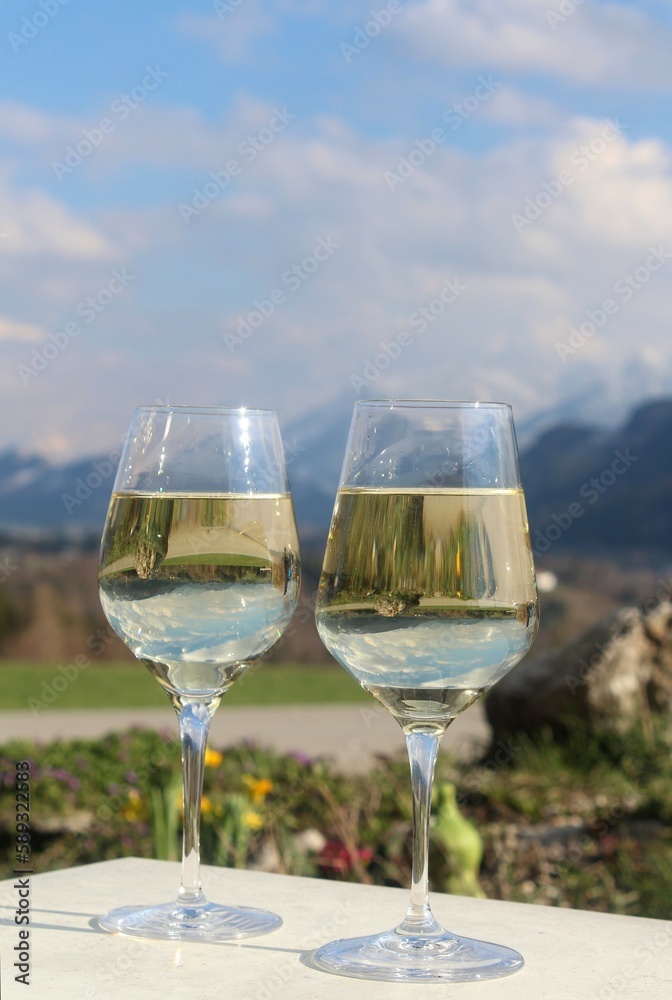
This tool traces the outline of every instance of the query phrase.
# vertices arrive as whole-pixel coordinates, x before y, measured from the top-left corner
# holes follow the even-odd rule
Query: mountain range
[[[672,398],[658,398],[639,405],[619,426],[606,427],[566,417],[534,435],[534,428],[523,428],[520,463],[526,495],[534,551],[538,556],[551,550],[573,550],[587,553],[619,555],[636,552],[656,563],[672,558]],[[0,531],[6,535],[38,533],[70,536],[97,535],[102,530],[119,454],[112,452],[57,465],[38,455],[26,455],[12,449],[0,453]],[[303,545],[322,545],[327,531],[347,436],[352,400],[340,400],[286,428],[285,441],[288,468]]]
[[[550,545],[587,552],[608,553],[639,552],[656,561],[663,561],[672,555],[672,399],[660,399],[640,405],[621,426],[611,430],[588,425],[566,423],[547,430],[521,453],[521,475],[525,487],[534,551],[538,554],[548,551]]]

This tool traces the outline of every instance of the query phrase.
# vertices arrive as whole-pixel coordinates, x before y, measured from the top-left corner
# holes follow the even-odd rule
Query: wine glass
[[[102,541],[99,578],[101,604],[112,627],[166,691],[179,719],[182,752],[184,825],[181,885],[176,901],[155,906],[123,907],[107,913],[98,921],[104,929],[142,937],[183,940],[216,941],[268,933],[281,925],[281,918],[267,911],[209,903],[201,890],[199,838],[204,762],[209,724],[224,692],[277,640],[292,618],[299,591],[299,554],[293,507],[287,483],[282,445],[275,413],[263,410],[154,405],[136,410],[120,460]]]
[[[484,980],[510,974],[523,965],[522,957],[510,948],[458,936],[441,927],[431,913],[428,895],[428,844],[433,774],[439,744],[449,724],[524,656],[536,636],[538,617],[535,577],[511,411],[507,404],[408,400],[375,400],[356,403],[318,591],[316,618],[320,637],[333,656],[394,715],[406,735],[413,794],[412,898],[404,919],[396,929],[381,934],[336,941],[318,948],[309,963],[323,971],[366,979],[413,982]]]

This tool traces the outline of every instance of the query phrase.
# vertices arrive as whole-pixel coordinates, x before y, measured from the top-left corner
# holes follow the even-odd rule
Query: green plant
[[[672,887],[672,757],[669,734],[662,718],[650,733],[588,734],[561,747],[549,739],[533,744],[519,739],[510,764],[497,767],[457,765],[447,754],[440,755],[437,769],[429,875],[434,889],[545,904],[667,918]],[[410,797],[405,760],[381,758],[369,774],[345,776],[335,773],[323,760],[275,753],[248,743],[222,751],[207,751],[201,829],[203,862],[238,867],[254,865],[284,872],[406,886],[410,876]],[[140,729],[92,741],[76,740],[40,745],[21,740],[0,747],[0,847],[4,848],[3,876],[12,876],[15,828],[14,773],[17,760],[30,760],[31,781],[32,869],[39,872],[127,855],[176,859],[180,853],[181,800],[180,749],[176,736]]]

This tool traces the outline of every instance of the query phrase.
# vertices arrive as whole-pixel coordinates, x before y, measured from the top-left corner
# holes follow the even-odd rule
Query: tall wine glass
[[[317,950],[311,962],[324,971],[361,978],[396,981],[470,981],[505,976],[522,966],[523,958],[510,948],[457,936],[441,927],[431,913],[428,896],[428,842],[433,773],[439,744],[449,724],[523,657],[535,639],[538,617],[534,571],[510,406],[506,404],[385,400],[356,403],[319,586],[316,613],[319,636],[336,659],[395,716],[405,734],[411,770],[414,832],[411,899],[405,917],[396,929],[381,934],[332,942]]]
[[[176,901],[155,906],[123,907],[105,914],[99,922],[104,929],[143,937],[211,941],[264,934],[281,925],[280,918],[269,912],[208,902],[201,889],[199,837],[204,761],[209,724],[221,698],[237,678],[278,639],[292,617],[299,590],[299,553],[292,501],[287,484],[281,438],[274,412],[259,410],[167,406],[141,407],[134,415],[120,461],[102,542],[99,579],[101,604],[112,627],[165,690],[179,718],[182,751],[184,823],[181,885]]]

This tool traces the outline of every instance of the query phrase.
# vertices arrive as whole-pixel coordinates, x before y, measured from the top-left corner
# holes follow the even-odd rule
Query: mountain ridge
[[[538,556],[554,547],[595,552],[645,552],[650,557],[672,557],[672,397],[649,399],[633,409],[622,424],[611,428],[578,419],[565,419],[541,431],[521,450],[520,465],[527,500],[533,546]],[[0,453],[0,530],[6,534],[33,529],[74,535],[101,533],[114,478],[118,453],[111,452],[55,466],[39,455],[24,455],[12,447]],[[343,398],[322,409],[320,413],[289,425],[285,439],[288,469],[302,540],[307,546],[323,544],[327,532],[347,437],[352,401]]]

